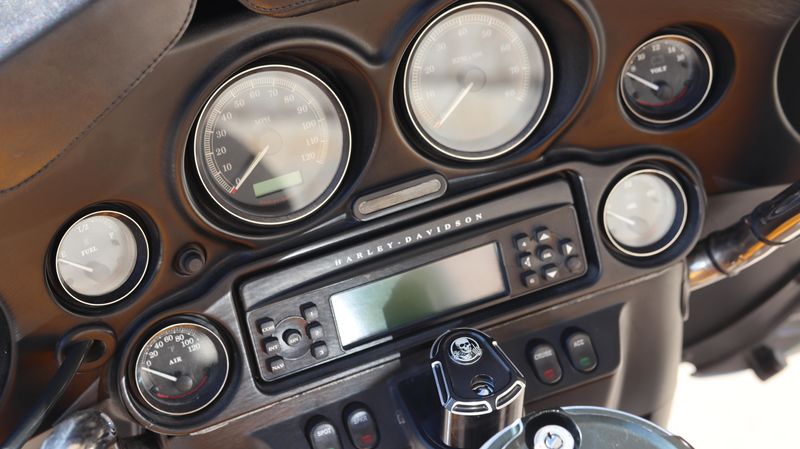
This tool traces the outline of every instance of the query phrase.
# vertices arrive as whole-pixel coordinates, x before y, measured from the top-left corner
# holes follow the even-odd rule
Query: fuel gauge
[[[118,302],[132,293],[141,282],[145,274],[149,258],[149,249],[146,236],[142,227],[131,217],[121,212],[113,210],[104,210],[91,213],[79,219],[66,230],[59,243],[52,261],[54,270],[58,283],[71,298],[84,305],[95,307],[105,306]]]
[[[642,120],[653,124],[664,125],[679,121],[691,115],[702,105],[710,92],[713,76],[713,69],[709,53],[701,43],[684,35],[670,34],[658,36],[643,43],[631,55],[625,65],[620,80],[620,90],[623,101],[630,113]]]

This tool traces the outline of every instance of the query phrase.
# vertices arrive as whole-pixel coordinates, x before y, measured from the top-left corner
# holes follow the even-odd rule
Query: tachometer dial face
[[[134,367],[135,385],[146,406],[156,412],[173,416],[186,415],[200,411],[212,403],[221,393],[227,381],[229,370],[229,360],[226,348],[218,334],[209,327],[192,322],[186,322],[167,326],[155,333],[141,348]]]
[[[627,108],[636,117],[652,124],[670,124],[686,118],[699,108],[709,94],[712,82],[713,70],[708,52],[697,41],[681,35],[662,35],[646,42],[636,49],[626,62],[620,81],[621,96]]]
[[[532,22],[520,12],[503,5],[487,2],[475,2],[454,8],[439,16],[422,31],[409,54],[404,77],[404,97],[410,118],[417,131],[434,149],[450,157],[465,160],[479,160],[492,158],[513,150],[532,133],[542,119],[550,99],[553,84],[551,56],[543,36]]]
[[[342,181],[350,158],[351,136],[347,115],[337,96],[321,79],[304,70],[286,65],[266,65],[247,70],[233,77],[215,92],[202,111],[196,129],[194,149],[196,166],[202,183],[213,200],[232,216],[249,223],[259,225],[277,225],[289,223],[306,217],[328,201]]]
[[[684,227],[687,216],[687,200],[680,183],[672,176],[664,171],[652,169],[643,169],[632,172],[616,183],[607,196],[603,209],[603,221],[608,238],[617,249],[627,255],[641,257],[652,256],[665,250],[678,238]]]
[[[108,210],[95,212],[83,217],[70,226],[61,238],[53,260],[56,276],[60,285],[69,296],[82,304],[96,307],[108,305],[119,301],[127,296],[139,285],[145,274],[149,257],[148,241],[142,228],[134,219],[118,211]]]

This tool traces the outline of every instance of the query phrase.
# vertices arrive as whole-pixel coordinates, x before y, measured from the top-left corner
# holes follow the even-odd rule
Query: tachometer
[[[210,98],[200,115],[195,134],[194,151],[196,169],[206,191],[217,204],[234,217],[254,225],[278,225],[293,222],[309,215],[327,202],[343,180],[350,156],[351,132],[345,109],[333,90],[318,77],[303,69],[285,65],[265,65],[246,70],[227,81]]]
[[[147,340],[140,350],[134,366],[134,382],[137,390],[145,405],[154,411],[172,416],[186,415],[202,410],[213,402],[221,393],[227,381],[229,370],[229,358],[226,348],[217,332],[208,326],[197,322],[187,320],[163,327]]]
[[[543,36],[534,24],[522,13],[505,5],[489,2],[476,2],[455,7],[433,20],[421,33],[412,48],[405,68],[404,95],[409,116],[418,133],[436,150],[451,157],[464,160],[480,160],[492,158],[513,150],[533,132],[544,115],[551,95],[553,83],[551,55]]]

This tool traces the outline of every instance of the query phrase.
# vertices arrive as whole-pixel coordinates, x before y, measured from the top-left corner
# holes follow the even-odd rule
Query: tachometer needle
[[[254,159],[244,172],[239,179],[239,181],[236,185],[231,191],[231,195],[237,192],[241,186],[250,175],[269,150],[270,145],[266,145],[261,151]]]
[[[626,72],[625,75],[634,80],[640,83],[653,90],[653,91],[657,91],[661,88],[658,85],[643,78],[631,72]]]
[[[612,211],[606,210],[606,212],[605,213],[629,225],[630,226],[635,226],[636,222],[620,214],[618,214]]]
[[[61,263],[63,263],[87,272],[92,273],[94,272],[94,269],[90,267],[73,262],[62,258],[58,258],[57,261]]]
[[[178,378],[174,376],[155,370],[145,367],[141,367],[142,370],[163,378],[169,380],[173,382],[177,382]]]
[[[465,86],[454,100],[450,106],[434,125],[433,127],[437,128],[441,127],[444,123],[454,111],[457,107],[463,100],[470,91],[474,85],[474,81],[468,84],[470,85]]]

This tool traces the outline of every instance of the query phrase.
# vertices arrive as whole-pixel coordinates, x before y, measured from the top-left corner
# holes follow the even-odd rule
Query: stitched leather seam
[[[191,0],[185,19],[174,36],[167,44],[137,77],[89,124],[71,141],[45,164],[35,172],[17,184],[5,189],[0,189],[0,194],[12,192],[21,188],[37,177],[46,170],[57,160],[64,154],[78,143],[89,131],[124,99],[154,67],[173,46],[185,31],[193,14],[197,0]]]
[[[270,12],[279,12],[298,8],[305,5],[319,1],[320,0],[302,0],[289,4],[281,6],[271,7],[265,7],[260,5],[256,3],[252,0],[241,0],[247,7],[259,12],[269,13]]]

